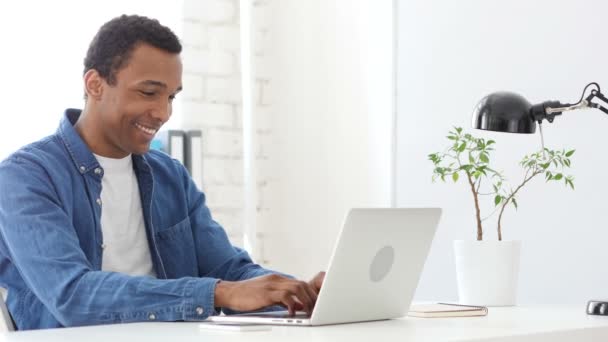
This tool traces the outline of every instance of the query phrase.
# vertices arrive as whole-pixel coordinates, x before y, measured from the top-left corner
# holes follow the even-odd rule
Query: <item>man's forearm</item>
[[[231,307],[230,300],[231,296],[230,293],[235,283],[228,281],[224,281],[220,280],[216,285],[215,290],[214,301],[216,307],[227,308]]]

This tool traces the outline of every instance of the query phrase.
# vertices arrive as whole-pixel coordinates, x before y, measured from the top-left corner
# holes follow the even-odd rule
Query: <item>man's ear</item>
[[[84,81],[85,93],[87,94],[87,98],[90,98],[98,100],[100,99],[103,93],[104,84],[105,82],[97,70],[93,69],[89,69],[84,75]]]

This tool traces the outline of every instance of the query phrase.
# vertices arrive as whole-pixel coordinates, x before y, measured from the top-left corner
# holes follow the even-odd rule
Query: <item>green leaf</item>
[[[502,196],[500,195],[496,195],[494,199],[495,206],[498,206],[501,202],[502,200]]]
[[[460,169],[464,170],[468,173],[473,166],[474,165],[467,164],[465,164],[461,166]]]
[[[466,143],[464,141],[457,149],[458,152],[462,152],[464,151],[466,147]]]
[[[455,130],[459,133],[461,133],[463,129],[460,127],[455,127]]]
[[[469,162],[473,164],[475,161],[471,153],[469,153]]]
[[[552,173],[549,171],[548,171],[545,173],[546,177],[546,181],[547,181],[551,180],[552,176]]]
[[[518,209],[518,205],[515,198],[513,196],[512,200],[511,200],[516,210]]]
[[[566,181],[566,182],[574,191],[574,186],[572,180],[567,178]]]
[[[563,178],[563,174],[559,173],[557,174],[552,178],[555,180],[561,180]]]
[[[449,139],[452,140],[457,140],[459,139],[455,136],[451,135],[446,137]]]
[[[564,164],[568,167],[572,166],[571,165],[570,160],[568,159],[564,159]]]
[[[453,173],[452,176],[453,181],[456,182],[457,182],[459,178],[459,174],[457,173]]]
[[[495,143],[495,141],[493,140],[488,140],[487,144],[486,145],[488,146]]]
[[[573,155],[575,151],[576,150],[572,150],[568,151],[565,155],[567,157],[569,157]]]
[[[487,154],[485,153],[480,153],[479,157],[481,161],[485,163],[489,163],[489,158]]]

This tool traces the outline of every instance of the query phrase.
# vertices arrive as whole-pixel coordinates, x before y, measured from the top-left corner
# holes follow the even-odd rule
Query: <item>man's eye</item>
[[[155,95],[155,93],[153,92],[140,91],[141,94],[145,96],[150,97]]]

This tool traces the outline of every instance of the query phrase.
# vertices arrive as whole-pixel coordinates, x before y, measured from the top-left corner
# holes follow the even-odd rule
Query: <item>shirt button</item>
[[[97,197],[96,202],[100,207],[102,204],[102,202],[100,198],[98,198]]]
[[[198,315],[202,315],[204,313],[204,309],[202,307],[198,307],[196,308],[196,312]]]
[[[106,247],[106,245],[105,244],[101,244],[101,248],[103,251]]]
[[[155,314],[151,313],[150,315],[149,313],[148,319],[151,320],[155,320],[156,318]]]
[[[81,172],[84,172],[86,170],[85,166],[80,166],[80,168],[79,168]]]
[[[100,175],[102,173],[102,169],[100,168],[95,168],[94,173],[98,175]]]

